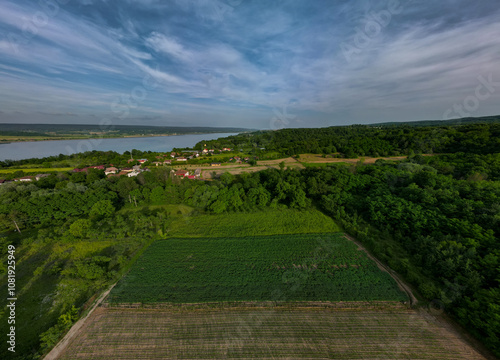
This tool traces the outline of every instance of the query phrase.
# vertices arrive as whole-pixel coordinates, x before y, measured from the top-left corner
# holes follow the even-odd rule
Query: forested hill
[[[415,127],[409,126],[387,127],[377,127],[362,125],[357,125],[340,127],[284,129],[276,131],[263,131],[239,135],[197,144],[196,148],[201,148],[206,143],[210,146],[225,146],[233,148],[253,147],[259,149],[264,148],[268,151],[275,151],[287,155],[294,155],[303,153],[328,154],[338,153],[342,156],[350,158],[361,156],[388,156],[409,155],[413,153],[455,153],[459,152],[481,154],[500,152],[500,123],[478,123],[465,125]]]
[[[103,133],[117,137],[122,136],[132,136],[174,134],[209,133],[236,133],[248,131],[248,129],[232,127],[193,127],[151,126],[129,125],[112,125],[106,126],[102,125],[70,124],[22,124],[6,123],[0,125],[0,134],[23,136],[30,135],[53,136],[76,135],[86,135],[98,133]]]
[[[456,119],[444,120],[423,120],[419,121],[399,122],[389,122],[383,123],[369,124],[369,126],[444,126],[461,125],[483,123],[496,123],[500,122],[500,114],[495,116],[475,117],[460,118]]]

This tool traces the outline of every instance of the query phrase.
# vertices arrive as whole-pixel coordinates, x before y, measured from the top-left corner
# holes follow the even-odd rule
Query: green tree
[[[92,206],[92,207],[89,215],[96,218],[102,218],[109,217],[114,214],[115,210],[115,208],[110,200],[101,200],[97,202]]]
[[[87,219],[78,219],[70,225],[69,229],[69,233],[75,237],[80,238],[82,238],[86,236],[88,231],[91,227],[91,221]]]

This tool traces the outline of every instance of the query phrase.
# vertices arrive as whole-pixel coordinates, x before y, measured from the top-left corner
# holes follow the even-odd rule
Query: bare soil
[[[486,359],[455,332],[442,325],[438,319],[427,311],[402,308],[371,310],[312,307],[291,309],[284,307],[205,309],[123,309],[98,307],[57,359],[111,359],[116,360],[159,359],[273,359],[401,359],[478,360]]]

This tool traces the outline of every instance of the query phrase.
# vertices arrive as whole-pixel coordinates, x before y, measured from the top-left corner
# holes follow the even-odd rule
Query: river
[[[143,151],[166,152],[170,151],[174,148],[180,148],[191,147],[203,140],[211,140],[238,134],[232,133],[211,133],[209,134],[198,134],[167,136],[100,139],[70,140],[43,141],[23,142],[15,142],[7,144],[0,144],[0,161],[8,160],[17,160],[33,158],[40,158],[62,154],[67,155],[88,151],[98,150],[99,151],[114,151],[120,153],[134,149]]]

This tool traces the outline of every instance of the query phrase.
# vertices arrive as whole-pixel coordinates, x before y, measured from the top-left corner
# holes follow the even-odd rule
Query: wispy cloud
[[[51,113],[104,116],[116,98],[130,95],[147,77],[156,79],[159,86],[149,90],[147,98],[135,109],[128,122],[143,118],[158,124],[175,119],[191,124],[231,125],[268,128],[274,109],[290,104],[294,112],[308,117],[307,121],[299,116],[289,126],[316,125],[439,118],[445,109],[475,89],[478,75],[494,74],[499,80],[498,62],[500,55],[500,26],[496,20],[500,12],[496,0],[487,0],[473,4],[464,0],[433,3],[401,0],[402,10],[390,19],[359,53],[347,62],[340,46],[342,42],[351,41],[367,16],[384,10],[388,4],[365,0],[332,3],[301,0],[291,2],[202,0],[157,1],[123,1],[117,6],[101,0],[69,2],[34,27],[33,16],[44,11],[37,2],[5,0],[0,6],[0,105],[3,112],[0,121],[28,118],[36,112],[43,112],[45,122]],[[474,115],[499,113],[500,89]],[[81,121],[81,116],[70,121]]]

